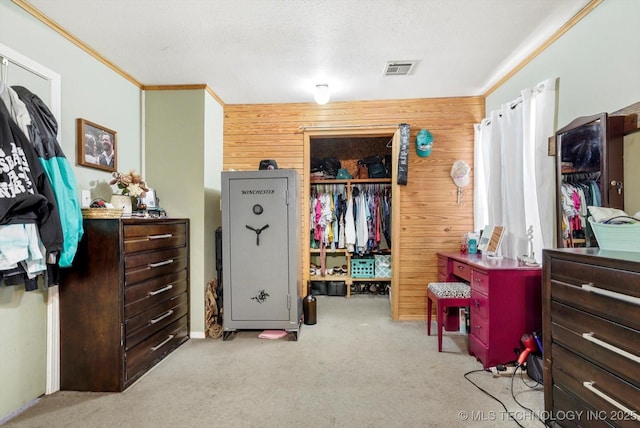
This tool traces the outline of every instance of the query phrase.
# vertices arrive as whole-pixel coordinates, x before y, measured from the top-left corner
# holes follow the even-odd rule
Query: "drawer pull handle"
[[[590,283],[586,284],[581,284],[582,289],[599,294],[605,296],[610,297],[627,302],[637,305],[640,305],[640,298],[621,293],[615,292],[597,287],[593,286],[593,284]]]
[[[151,235],[148,237],[150,240],[159,239],[163,239],[170,238],[174,235],[170,234],[163,234],[161,235]]]
[[[460,270],[464,270],[464,266],[459,265],[456,267]]]
[[[173,286],[174,285],[170,284],[166,286],[157,290],[148,292],[147,295],[150,296],[154,296],[158,294],[162,293],[169,290],[173,288]]]
[[[166,339],[159,344],[151,348],[151,351],[154,352],[159,349],[172,340],[175,336],[176,335],[169,335]]]
[[[169,259],[161,262],[155,263],[150,263],[147,265],[151,268],[154,268],[166,265],[173,263],[174,260],[173,259]]]
[[[620,355],[635,362],[640,364],[640,357],[617,347],[610,344],[594,337],[594,333],[590,332],[591,333],[583,333],[582,336],[585,339],[600,346]]]
[[[172,310],[168,310],[167,312],[158,317],[154,319],[150,320],[150,324],[154,324],[169,316],[173,314],[174,311]]]
[[[595,387],[595,382],[589,381],[591,382],[583,381],[583,386],[601,398],[605,400],[625,413],[630,417],[636,420],[640,420],[638,413],[634,410],[628,408],[614,399],[610,397],[596,388]]]

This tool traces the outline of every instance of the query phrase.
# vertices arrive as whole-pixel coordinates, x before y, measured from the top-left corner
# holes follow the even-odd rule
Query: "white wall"
[[[558,77],[558,101],[557,128],[563,127],[576,117],[605,112],[612,112],[640,101],[640,80],[637,75],[640,68],[640,55],[636,55],[640,34],[638,23],[640,16],[640,3],[636,0],[607,0],[602,3],[515,75],[486,98],[486,111],[489,112],[498,108],[502,103],[515,99],[523,88],[530,87],[548,78]]]
[[[190,218],[190,290],[191,332],[193,338],[203,338],[205,334],[205,286],[215,275],[215,228],[220,225],[219,201],[220,189],[220,172],[222,168],[222,107],[204,90],[161,90],[145,92],[146,172],[148,182],[159,190],[160,206],[166,210],[169,216]]]
[[[4,0],[0,2],[0,43],[35,61],[61,75],[62,82],[61,137],[60,145],[74,170],[80,188],[93,189],[94,196],[109,197],[111,190],[107,183],[110,178],[109,174],[95,169],[76,166],[75,119],[81,117],[118,131],[118,165],[120,170],[140,169],[141,104],[139,87],[125,79],[89,55],[10,1]],[[0,285],[0,398],[0,419],[26,404],[44,392],[46,365],[46,291],[24,292],[22,287],[7,287]],[[10,66],[8,84],[12,84],[11,77],[20,74]]]
[[[640,0],[605,0],[597,7],[548,48],[486,98],[487,115],[502,104],[518,97],[521,89],[531,87],[548,78],[558,78],[557,122],[556,129],[564,126],[577,117],[604,112],[614,112],[640,101],[640,57],[637,53],[637,47],[640,40]],[[640,209],[640,171],[637,167],[638,161],[638,136],[626,136],[625,143],[625,210],[632,214]]]

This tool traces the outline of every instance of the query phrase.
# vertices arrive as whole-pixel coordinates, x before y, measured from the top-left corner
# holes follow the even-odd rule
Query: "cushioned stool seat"
[[[462,282],[437,282],[428,284],[427,301],[427,330],[429,336],[431,331],[431,317],[433,300],[437,305],[438,350],[440,353],[442,349],[443,312],[448,307],[465,307],[470,305],[470,288],[469,284]]]

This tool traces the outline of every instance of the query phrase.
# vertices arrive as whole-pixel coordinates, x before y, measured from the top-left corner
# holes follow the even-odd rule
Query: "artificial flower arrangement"
[[[130,170],[129,174],[123,174],[119,172],[113,172],[111,176],[115,177],[110,181],[109,185],[116,185],[121,190],[121,194],[123,195],[137,198],[146,196],[146,193],[149,189],[141,175],[135,173],[135,170]]]

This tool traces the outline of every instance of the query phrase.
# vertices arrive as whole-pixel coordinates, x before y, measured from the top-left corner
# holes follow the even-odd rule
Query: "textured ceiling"
[[[35,8],[143,85],[207,84],[226,104],[311,102],[313,89],[319,83],[329,83],[333,101],[345,101],[468,96],[482,95],[516,65],[542,44],[586,5],[590,0],[26,0]],[[410,76],[382,76],[386,63],[398,60],[418,60]]]

